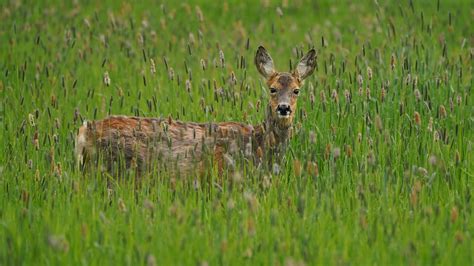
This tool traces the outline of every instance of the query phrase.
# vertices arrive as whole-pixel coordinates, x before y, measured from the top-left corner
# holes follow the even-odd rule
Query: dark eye
[[[277,92],[277,89],[273,88],[270,88],[270,92],[273,94]]]
[[[295,95],[298,95],[299,93],[299,89],[296,89],[293,91]]]

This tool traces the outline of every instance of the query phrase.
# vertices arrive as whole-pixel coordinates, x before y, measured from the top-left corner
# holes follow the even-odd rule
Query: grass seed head
[[[367,229],[368,225],[367,217],[365,213],[363,212],[362,211],[359,217],[359,223],[361,227],[365,230]]]
[[[414,92],[415,98],[417,101],[420,101],[421,97],[421,94],[419,90],[417,89],[416,88]]]
[[[320,99],[323,104],[324,104],[328,101],[326,101],[326,96],[324,90],[321,90],[320,93]]]
[[[203,22],[204,20],[204,16],[202,11],[200,7],[198,6],[195,7],[196,15],[197,17],[199,22]]]
[[[244,198],[246,201],[250,210],[254,213],[257,211],[258,205],[258,201],[255,195],[252,193],[248,191],[244,192]]]
[[[396,66],[396,59],[395,54],[392,54],[391,57],[390,64],[390,68],[393,72]]]
[[[456,242],[460,244],[463,243],[465,238],[463,233],[460,231],[456,231],[455,236],[455,238]]]
[[[359,74],[357,77],[357,79],[359,87],[362,87],[363,83],[363,79],[362,75]]]
[[[366,91],[366,97],[368,101],[371,97],[371,91],[370,87],[367,87],[365,93]]]
[[[247,232],[249,236],[255,236],[256,234],[256,226],[254,220],[252,218],[248,218],[250,219],[247,219]]]
[[[428,131],[431,132],[433,131],[433,117],[430,117],[427,128]]]
[[[263,157],[263,151],[261,147],[259,146],[256,151],[257,158],[262,159]]]
[[[271,186],[271,176],[267,175],[264,175],[262,179],[262,187],[265,189],[269,189]]]
[[[33,138],[33,144],[36,150],[39,150],[39,135],[38,131],[35,131]]]
[[[73,190],[75,193],[79,193],[80,191],[80,182],[76,181],[77,180],[73,180],[72,185]]]
[[[369,67],[367,67],[367,74],[369,82],[371,79],[372,81],[373,76],[372,69]]]
[[[316,133],[315,132],[311,130],[309,133],[309,140],[310,144],[315,144],[317,139],[316,137]]]
[[[89,231],[88,227],[86,223],[82,223],[81,226],[81,235],[83,239],[84,237],[84,239],[88,236],[89,232]]]
[[[331,145],[329,142],[327,145],[326,143],[324,156],[325,160],[328,160],[331,153]]]
[[[411,75],[412,74],[408,73],[405,79],[405,86],[409,86],[409,83],[410,85],[412,78],[411,80]]]
[[[232,198],[228,200],[227,203],[227,209],[230,211],[234,209],[235,207],[235,202]]]
[[[193,187],[196,191],[199,190],[200,186],[200,183],[198,179],[196,177],[193,181]]]
[[[460,154],[458,150],[455,151],[455,156],[454,160],[456,165],[457,165],[461,162],[461,158]]]
[[[306,265],[304,261],[302,260],[297,260],[291,257],[286,257],[284,263],[285,261],[285,266],[304,266]]]
[[[346,150],[345,148],[346,154],[346,156],[350,158],[351,156],[352,158],[353,152],[352,147],[350,145],[346,145]]]
[[[200,62],[202,70],[206,70],[207,66],[207,64],[205,60],[201,58]]]
[[[144,208],[149,211],[152,212],[154,211],[155,207],[153,203],[153,202],[148,199],[145,199],[143,203]]]
[[[341,149],[338,147],[334,147],[332,150],[332,155],[334,159],[335,160],[336,160],[340,157],[341,153]]]
[[[186,91],[189,93],[191,90],[191,81],[188,79],[186,79],[185,83]]]
[[[120,197],[118,200],[118,207],[120,211],[124,213],[128,211],[126,206],[124,202]]]
[[[374,152],[371,150],[370,150],[367,156],[367,161],[369,165],[374,166],[375,166],[376,160]]]
[[[418,201],[418,193],[414,190],[412,189],[411,193],[410,194],[410,203],[413,207],[417,205]]]
[[[171,67],[169,67],[168,74],[168,79],[171,81],[175,80],[174,79],[175,73],[173,68]]]
[[[226,241],[225,239],[221,241],[220,246],[220,250],[223,254],[224,253],[228,250],[228,244],[227,239]]]
[[[283,12],[281,8],[279,7],[277,7],[276,10],[277,15],[280,17],[284,16],[283,15]]]
[[[457,95],[456,100],[458,106],[461,106],[463,99],[462,101],[462,96],[461,95]]]
[[[302,171],[301,170],[301,162],[299,160],[295,159],[294,161],[293,159],[293,165],[294,175],[298,177],[301,176]]]
[[[452,223],[455,223],[457,220],[459,216],[459,212],[457,207],[455,206],[453,206],[451,210],[451,212],[450,219]]]
[[[55,175],[60,178],[62,177],[62,173],[63,173],[61,164],[62,163],[58,162],[55,167]]]
[[[413,88],[417,88],[418,82],[418,77],[416,74],[413,79]]]
[[[383,123],[381,118],[379,114],[378,113],[375,117],[375,125],[377,129],[379,132],[383,130]]]
[[[382,86],[380,93],[380,97],[382,102],[384,102],[384,101],[386,97],[386,91],[384,86]]]
[[[235,184],[240,184],[244,181],[242,175],[239,171],[235,171],[232,176],[232,182]]]
[[[428,160],[429,164],[432,166],[436,166],[437,164],[437,157],[435,155],[431,155]]]
[[[153,74],[157,73],[156,72],[156,67],[154,59],[151,58],[150,61],[150,72]]]
[[[34,114],[30,113],[29,115],[28,113],[28,120],[31,127],[36,127],[35,117]]]
[[[53,95],[55,94],[51,95],[51,106],[56,107],[57,107],[57,99],[55,95]]]
[[[137,36],[137,41],[142,48],[144,45],[145,39],[144,41],[144,36],[140,33],[138,33]]]
[[[350,103],[351,101],[351,96],[350,91],[346,89],[345,91],[344,89],[344,96],[347,103]]]
[[[421,118],[420,114],[416,111],[414,113],[414,121],[417,126],[421,126]]]
[[[253,252],[251,248],[247,248],[244,252],[243,256],[246,258],[251,258],[253,256]]]
[[[41,177],[41,175],[39,169],[36,169],[35,174],[35,181],[40,181]]]
[[[447,114],[446,109],[444,106],[445,105],[440,105],[439,110],[439,114],[440,118],[446,118]]]
[[[90,28],[92,27],[89,19],[88,18],[84,18],[83,23],[84,21],[84,23],[88,29],[92,29]]]
[[[167,25],[166,20],[163,16],[160,20],[160,25],[163,30],[166,30],[167,29]]]
[[[148,254],[146,258],[146,262],[147,266],[156,266],[157,264],[155,256],[152,254]]]
[[[317,162],[308,162],[307,167],[307,171],[311,176],[318,177],[319,175],[319,170]]]
[[[237,79],[235,74],[232,70],[230,77],[230,81],[229,83],[233,86],[235,86],[237,83]]]
[[[69,243],[64,235],[50,235],[49,237],[48,235],[47,241],[48,245],[55,251],[67,253],[69,250]]]
[[[227,153],[223,156],[226,166],[230,169],[234,169],[236,165],[236,163],[232,155],[231,155]]]
[[[433,134],[433,138],[435,142],[438,142],[440,140],[440,136],[438,130],[435,130]]]
[[[315,100],[315,96],[313,92],[311,90],[310,95],[310,101],[312,108],[314,106]]]
[[[337,91],[334,89],[331,94],[331,97],[335,103],[338,103],[339,101],[339,99]]]
[[[274,163],[272,167],[272,171],[274,175],[279,175],[280,171],[280,167],[279,164],[275,163]]]
[[[111,81],[110,78],[109,74],[106,70],[106,72],[104,72],[103,79],[103,81],[106,86],[110,86]]]
[[[222,68],[226,67],[225,66],[225,58],[223,50],[219,50],[219,61]]]
[[[195,44],[196,42],[194,34],[191,32],[188,34],[188,40],[190,44]]]
[[[261,104],[262,105],[260,100],[257,100],[256,105],[256,111],[259,112],[261,108]]]
[[[428,176],[428,170],[426,168],[422,167],[418,167],[417,170],[417,174],[421,176],[425,176],[424,177]]]
[[[21,192],[21,199],[24,204],[27,205],[29,204],[30,194],[29,192],[24,189],[22,189]]]

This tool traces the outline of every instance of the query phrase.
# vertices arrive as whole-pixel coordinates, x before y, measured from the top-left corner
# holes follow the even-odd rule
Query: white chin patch
[[[282,119],[286,119],[290,117],[290,115],[289,114],[285,115],[277,114],[278,116],[278,118]]]

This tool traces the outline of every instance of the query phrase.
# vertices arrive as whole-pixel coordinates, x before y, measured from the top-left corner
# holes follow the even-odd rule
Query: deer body
[[[233,158],[237,155],[241,155],[247,160],[253,161],[257,166],[263,162],[274,162],[283,155],[290,136],[297,96],[302,80],[313,72],[315,64],[315,53],[313,49],[302,59],[293,73],[278,73],[273,68],[273,62],[271,58],[263,47],[259,47],[255,58],[255,62],[259,71],[267,80],[271,96],[265,121],[258,125],[250,125],[236,122],[206,123],[183,122],[174,120],[170,118],[157,118],[113,116],[100,120],[85,123],[79,130],[76,140],[76,147],[75,151],[78,162],[82,164],[87,160],[100,155],[104,164],[111,171],[115,163],[122,162],[126,168],[135,167],[139,172],[148,171],[158,168],[166,168],[167,171],[186,174],[205,171],[210,166],[208,162],[216,163],[219,173],[233,164]]]

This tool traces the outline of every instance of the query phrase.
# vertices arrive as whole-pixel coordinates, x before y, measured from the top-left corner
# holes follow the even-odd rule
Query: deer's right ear
[[[273,61],[271,57],[263,46],[259,46],[257,50],[255,58],[255,62],[257,69],[261,75],[262,75],[266,78],[268,78],[275,73]]]

